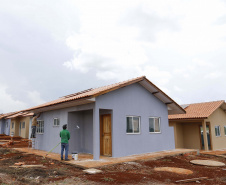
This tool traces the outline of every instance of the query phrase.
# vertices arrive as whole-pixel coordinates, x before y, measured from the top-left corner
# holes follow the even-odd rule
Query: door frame
[[[102,114],[104,115],[100,115],[100,155],[104,155],[105,156],[103,153],[103,117],[106,116],[110,116],[111,126],[111,157],[112,155],[112,118],[111,114]]]

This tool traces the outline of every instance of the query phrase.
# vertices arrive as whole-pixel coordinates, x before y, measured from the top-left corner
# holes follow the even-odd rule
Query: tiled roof
[[[135,78],[129,80],[101,87],[100,87],[93,89],[92,88],[87,90],[76,93],[61,97],[61,98],[39,105],[22,111],[31,111],[40,109],[65,103],[70,102],[77,100],[85,100],[89,99],[94,98],[96,97],[112,91],[138,82],[143,86],[155,96],[170,107],[171,111],[176,111],[176,113],[185,113],[184,109],[180,107],[177,103],[168,96],[144,76],[139,77]]]
[[[31,108],[30,109],[26,109],[25,111],[37,109],[43,107],[45,107],[58,104],[61,103],[67,102],[79,99],[86,98],[90,98],[95,97],[100,95],[111,91],[118,88],[123,87],[130,84],[143,80],[144,76],[140,77],[125,81],[117,83],[110,85],[105,86],[93,89],[92,88],[87,90],[76,93],[61,97],[61,98],[45,103]]]
[[[178,114],[170,115],[168,116],[169,120],[187,119],[203,119],[207,118],[218,108],[224,105],[222,104],[225,104],[225,101],[223,100],[219,101],[216,101],[200,103],[188,104],[185,107],[186,114]],[[183,105],[182,106],[183,108]]]
[[[13,114],[6,117],[4,118],[7,119],[11,119],[15,118],[20,117],[33,116],[34,114],[35,113],[27,112],[20,112]]]
[[[0,115],[0,119],[6,118],[7,117],[18,113],[22,111],[15,111],[17,112],[13,112],[2,114]]]

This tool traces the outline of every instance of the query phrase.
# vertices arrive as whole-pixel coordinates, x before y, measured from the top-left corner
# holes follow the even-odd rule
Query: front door
[[[112,156],[112,145],[111,128],[111,115],[109,114],[105,114],[107,115],[103,115],[101,116],[100,129],[100,154],[106,156]]]

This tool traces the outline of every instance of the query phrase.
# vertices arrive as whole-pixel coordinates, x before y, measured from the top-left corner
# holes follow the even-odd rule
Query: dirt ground
[[[209,185],[226,184],[226,166],[222,167],[211,167],[194,165],[190,163],[191,160],[198,159],[203,159],[214,160],[226,163],[226,159],[220,157],[200,155],[197,156],[193,155],[180,155],[173,157],[167,157],[155,160],[142,160],[134,162],[128,162],[112,165],[104,166],[98,169],[102,170],[102,173],[90,175],[83,172],[83,169],[80,169],[74,166],[63,163],[51,159],[45,158],[31,154],[22,153],[12,149],[0,148],[0,184],[18,184],[22,185],[29,184],[79,184],[83,185],[87,184],[91,185],[112,184],[138,184],[140,185],[149,184],[204,184]],[[175,167],[182,168],[193,171],[193,174],[188,175],[169,172],[162,172],[153,170],[156,167]],[[20,168],[10,167],[19,162],[23,162],[27,165],[43,165],[44,168],[37,167],[33,168]],[[200,177],[209,177],[207,179],[196,182],[184,183],[176,183],[177,180],[182,180],[187,179],[198,178]]]

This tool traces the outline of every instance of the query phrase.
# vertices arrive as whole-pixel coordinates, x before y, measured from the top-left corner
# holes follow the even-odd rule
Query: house
[[[218,101],[199,103],[184,105],[183,106],[187,114],[181,114],[169,115],[169,125],[174,128],[175,138],[175,147],[178,148],[196,149],[205,150],[213,150],[226,148],[226,104],[224,100]]]
[[[42,113],[38,120],[37,134],[34,148],[49,151],[60,142],[59,132],[62,130],[62,125],[67,124],[72,137],[69,142],[69,153],[75,152],[84,153],[92,153],[95,160],[99,159],[100,155],[115,157],[119,157],[137,154],[175,149],[174,136],[174,131],[172,127],[169,127],[168,118],[168,114],[185,114],[184,109],[180,106],[144,76],[107,86],[87,90],[65,96],[53,101],[24,110],[36,113]],[[60,146],[52,151],[60,154]]]
[[[1,114],[0,117],[0,134],[3,134],[10,135],[10,131],[11,119],[10,119],[6,117],[14,114],[18,112],[11,112],[9,113]]]
[[[23,138],[30,138],[31,132],[31,124],[33,113],[23,112],[20,112],[16,113],[6,117],[6,119],[10,119],[11,120],[10,129],[10,134],[14,136],[19,136]]]

